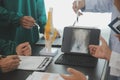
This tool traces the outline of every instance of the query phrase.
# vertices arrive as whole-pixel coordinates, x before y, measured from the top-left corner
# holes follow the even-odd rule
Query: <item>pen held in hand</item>
[[[76,21],[78,22],[79,20],[79,16],[83,14],[82,13],[79,9],[79,2],[83,0],[76,0],[77,12],[76,11],[77,17]]]
[[[40,27],[37,23],[34,23],[35,26]]]
[[[81,11],[81,10],[78,9],[79,5],[79,2],[83,0],[76,0],[76,6],[77,8],[76,17],[77,15],[76,19],[73,24],[73,28],[75,25],[75,24],[79,22],[79,16],[82,15],[83,15]]]

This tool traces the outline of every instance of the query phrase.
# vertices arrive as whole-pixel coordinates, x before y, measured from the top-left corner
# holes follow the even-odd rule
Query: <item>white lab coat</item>
[[[116,76],[120,76],[120,54],[117,53],[113,51],[111,57],[109,65],[111,67],[110,71],[111,73],[109,74]]]
[[[114,0],[85,0],[85,6],[86,4],[84,12],[85,11],[100,12],[112,12],[112,16],[111,20],[113,20],[118,16],[120,16],[120,13],[117,9],[114,4]],[[110,74],[115,76],[119,76],[120,78],[120,42],[117,37],[113,36],[115,35],[115,32],[113,31],[111,31],[109,42],[110,48],[111,48],[113,52],[112,51],[111,59],[109,64],[111,71],[110,69]]]

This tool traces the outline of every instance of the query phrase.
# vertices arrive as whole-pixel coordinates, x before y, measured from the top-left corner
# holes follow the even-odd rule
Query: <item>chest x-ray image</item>
[[[88,49],[89,41],[90,30],[78,29],[74,29],[73,32],[71,44],[71,52],[82,53],[88,53]]]

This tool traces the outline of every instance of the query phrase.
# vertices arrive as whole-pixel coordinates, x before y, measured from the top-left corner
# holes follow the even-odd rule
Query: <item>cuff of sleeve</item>
[[[120,54],[113,51],[112,52],[110,60],[109,65],[109,66],[117,69],[120,69],[120,68],[119,65],[120,67],[120,62],[119,58]]]
[[[110,70],[110,75],[115,76],[116,76],[120,77],[120,69],[118,69],[111,67]]]

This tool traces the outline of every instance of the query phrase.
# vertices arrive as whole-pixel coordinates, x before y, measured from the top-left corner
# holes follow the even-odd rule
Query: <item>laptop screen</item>
[[[64,30],[63,37],[62,46],[62,50],[61,48],[62,52],[69,53],[78,53],[89,54],[89,49],[88,48],[89,44],[93,44],[98,45],[99,44],[99,40],[100,30],[98,29],[85,28],[75,27],[65,27]]]
[[[73,29],[72,32],[71,39],[72,37],[70,48],[70,52],[73,52],[78,53],[76,52],[84,53],[88,53],[89,37],[90,35],[90,30],[80,29]]]

